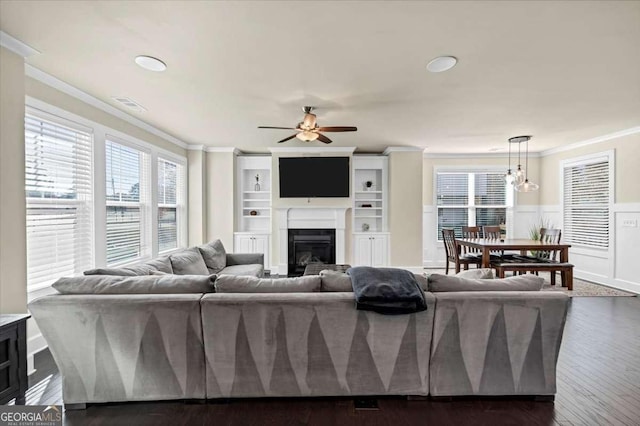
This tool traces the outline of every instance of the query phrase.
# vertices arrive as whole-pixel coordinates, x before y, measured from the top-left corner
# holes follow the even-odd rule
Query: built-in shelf
[[[272,192],[268,191],[243,191],[244,194],[269,194]]]
[[[356,210],[383,210],[383,208],[381,207],[355,207]]]
[[[355,194],[382,194],[383,192],[384,191],[379,191],[375,190],[377,191],[355,191]]]
[[[236,232],[260,233],[271,232],[271,157],[267,156],[240,156],[237,160],[237,179],[238,189],[237,193],[238,219]],[[257,211],[258,215],[250,215],[249,211]],[[256,188],[257,183],[261,188]]]

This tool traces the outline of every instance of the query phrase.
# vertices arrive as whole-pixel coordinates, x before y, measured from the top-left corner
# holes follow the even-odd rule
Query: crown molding
[[[640,126],[636,126],[631,128],[612,133],[589,139],[584,141],[573,143],[566,145],[546,150],[541,152],[541,156],[547,156],[562,152],[568,151],[582,147],[603,142],[630,135],[640,133]]]
[[[205,146],[203,144],[195,145],[190,144],[185,148],[188,150],[200,151],[204,151],[205,150]]]
[[[4,47],[13,52],[25,58],[39,54],[41,53],[32,47],[21,41],[15,38],[3,31],[0,31],[0,46]]]
[[[506,153],[442,153],[430,153],[424,152],[424,158],[453,158],[451,159],[460,158],[508,158],[510,154]],[[536,158],[541,157],[540,152],[529,152],[529,158]],[[514,154],[512,152],[511,157],[514,158]],[[515,158],[517,158],[517,154],[516,152]]]
[[[336,152],[353,153],[357,147],[272,147],[268,148],[270,152],[274,153],[278,153],[282,152],[287,153],[319,153]]]
[[[240,150],[234,147],[210,147],[208,146],[204,148],[204,151],[210,153],[234,153],[232,154],[237,155],[242,154]]]
[[[182,148],[185,149],[189,146],[177,138],[103,101],[31,65],[25,63],[25,75],[94,107],[123,120],[139,128],[157,136]]]
[[[389,146],[391,147],[387,147],[383,152],[382,155],[388,155],[392,152],[424,152],[425,148],[410,146]]]

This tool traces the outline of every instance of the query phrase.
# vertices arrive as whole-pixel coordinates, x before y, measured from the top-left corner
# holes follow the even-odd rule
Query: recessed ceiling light
[[[141,67],[147,70],[156,72],[160,72],[164,71],[168,68],[165,63],[159,59],[150,56],[140,55],[135,58],[135,62]]]
[[[436,73],[446,71],[454,67],[457,62],[457,58],[450,56],[441,56],[433,59],[427,65],[427,70]]]

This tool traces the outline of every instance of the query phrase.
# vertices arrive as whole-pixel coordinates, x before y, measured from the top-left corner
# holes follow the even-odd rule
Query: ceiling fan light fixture
[[[162,72],[167,69],[167,65],[161,60],[157,58],[145,55],[140,55],[135,58],[136,64],[145,69],[151,71],[158,72]]]
[[[437,73],[446,71],[454,67],[457,63],[457,58],[452,56],[442,56],[432,59],[427,65],[427,70],[433,73]]]
[[[305,130],[300,132],[296,135],[297,138],[303,141],[308,142],[318,139],[319,135],[318,133],[310,131]]]

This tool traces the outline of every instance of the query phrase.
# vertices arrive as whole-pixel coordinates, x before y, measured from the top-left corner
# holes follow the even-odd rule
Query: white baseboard
[[[582,270],[574,270],[574,277],[580,279],[581,279],[598,284],[604,285],[613,288],[634,293],[640,295],[640,283],[636,283],[624,280],[618,279],[612,279],[602,275],[590,273]]]

